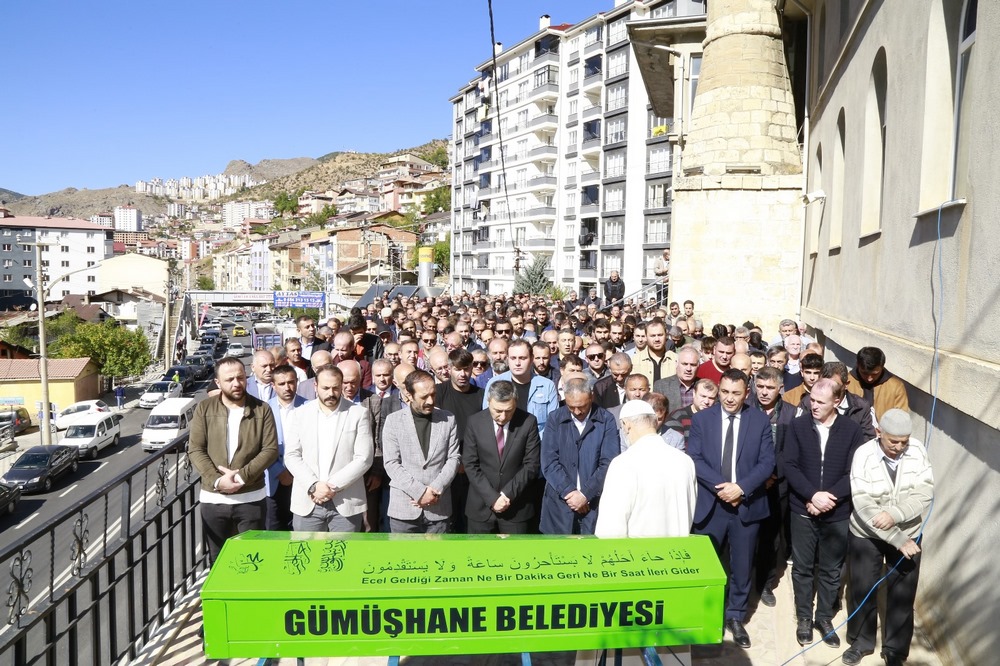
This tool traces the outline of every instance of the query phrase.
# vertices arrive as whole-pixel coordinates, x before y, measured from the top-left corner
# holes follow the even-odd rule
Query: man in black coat
[[[609,308],[615,304],[620,304],[625,295],[625,287],[624,283],[620,278],[618,271],[613,270],[610,274],[609,279],[604,282],[604,304],[605,308]]]
[[[469,417],[465,434],[462,460],[470,486],[465,507],[468,532],[474,534],[502,533],[507,534],[524,534],[539,508],[536,504],[537,493],[530,492],[534,480],[539,476],[541,442],[535,417],[517,406],[517,396],[512,382],[502,380],[491,383],[488,393],[488,409]]]
[[[813,642],[813,626],[820,630],[824,642],[831,647],[839,647],[840,641],[832,624],[840,583],[840,577],[848,546],[849,521],[851,510],[851,465],[855,451],[864,441],[859,425],[837,411],[838,384],[830,379],[819,379],[810,393],[811,413],[795,418],[786,430],[783,457],[783,471],[788,484],[792,553],[792,578],[797,620],[796,638],[802,646]],[[814,588],[816,592],[815,622],[813,618]]]

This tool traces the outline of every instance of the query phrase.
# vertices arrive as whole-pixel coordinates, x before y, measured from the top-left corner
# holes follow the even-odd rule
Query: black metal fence
[[[197,502],[199,476],[189,461],[183,440],[154,454],[59,513],[49,524],[39,526],[0,552],[0,575],[8,574],[6,604],[0,625],[0,662],[21,665],[111,664],[133,659],[182,598],[192,589],[198,576],[206,567]]]

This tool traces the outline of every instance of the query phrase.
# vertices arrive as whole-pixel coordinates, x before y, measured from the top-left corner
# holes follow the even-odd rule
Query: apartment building
[[[236,201],[224,203],[222,209],[223,227],[228,230],[239,231],[243,228],[244,221],[249,218],[270,220],[276,215],[271,201]]]
[[[599,284],[613,270],[619,271],[630,292],[653,280],[652,264],[670,244],[675,147],[678,139],[675,117],[682,118],[696,86],[705,27],[704,0],[617,1],[609,10],[573,25],[551,25],[548,16],[541,17],[539,31],[506,50],[497,44],[495,56],[475,68],[480,73],[451,98],[454,114],[453,145],[452,286],[455,291],[512,292],[516,266],[525,267],[536,255],[546,259],[553,284],[580,291]],[[668,46],[681,54],[692,89],[676,96],[676,109],[667,117],[658,117],[652,110],[630,43],[628,24],[649,20],[669,20],[674,28]]]
[[[58,301],[69,295],[92,295],[97,292],[97,263],[113,256],[113,231],[84,220],[65,218],[14,216],[4,209],[0,209],[0,297],[28,295],[29,289],[24,279],[35,282],[35,242],[42,245],[42,267],[46,280],[49,300]]]
[[[143,231],[143,223],[141,211],[132,205],[116,206],[113,211],[114,227],[115,231],[134,232],[139,232]]]

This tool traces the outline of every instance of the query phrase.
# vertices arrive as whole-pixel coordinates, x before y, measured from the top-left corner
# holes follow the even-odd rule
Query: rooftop
[[[0,359],[0,381],[9,381],[40,380],[39,371],[39,361],[35,359]],[[77,378],[91,361],[89,358],[75,358],[71,359],[48,359],[48,376],[50,380],[71,379]]]

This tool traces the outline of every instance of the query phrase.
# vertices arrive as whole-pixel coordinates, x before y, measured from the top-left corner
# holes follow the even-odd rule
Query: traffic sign
[[[20,406],[24,405],[24,397],[0,397],[0,405],[16,405]]]
[[[325,306],[325,293],[317,291],[274,291],[274,297],[273,304],[275,308],[312,308],[323,309]]]

